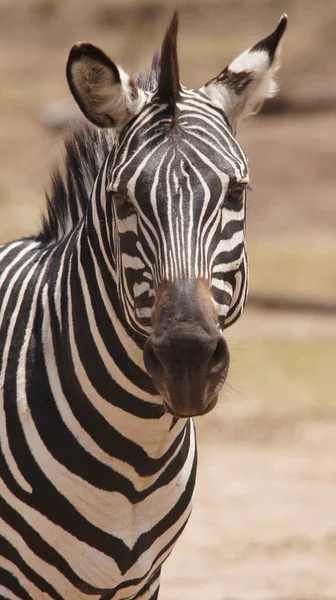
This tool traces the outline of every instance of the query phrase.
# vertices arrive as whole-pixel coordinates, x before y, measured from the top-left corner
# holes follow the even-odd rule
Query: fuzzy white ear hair
[[[78,43],[72,49],[68,59],[66,71],[68,83],[73,96],[85,116],[98,127],[111,127],[118,133],[125,124],[129,120],[140,111],[145,102],[145,93],[134,84],[123,70],[119,68],[99,49],[89,43]]]
[[[275,31],[257,44],[240,55],[215,78],[208,82],[202,89],[212,100],[224,110],[234,134],[240,119],[259,111],[265,99],[274,96],[277,90],[275,75],[280,65],[281,40],[287,25],[287,15],[283,15]]]

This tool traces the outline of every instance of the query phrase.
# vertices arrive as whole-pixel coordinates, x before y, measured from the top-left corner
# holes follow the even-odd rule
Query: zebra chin
[[[167,411],[177,417],[188,417],[204,415],[215,407],[219,392],[227,377],[230,359],[227,343],[219,330],[209,289],[200,279],[192,282],[175,282],[165,285],[159,296],[154,312],[153,323],[154,331],[149,337],[144,347],[144,361],[146,368],[161,396]]]
[[[218,393],[209,395],[196,392],[187,393],[183,394],[180,392],[176,394],[169,392],[166,386],[160,392],[160,384],[158,381],[157,387],[161,394],[166,411],[174,417],[183,418],[189,418],[191,417],[202,416],[210,412],[216,406],[218,399]],[[220,387],[224,384],[224,380],[220,386]]]

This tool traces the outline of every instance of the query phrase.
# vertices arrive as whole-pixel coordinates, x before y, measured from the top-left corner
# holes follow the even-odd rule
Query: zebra
[[[245,199],[249,181],[247,159],[235,138],[239,119],[258,110],[266,97],[274,96],[281,41],[288,20],[284,14],[274,32],[238,57],[216,77],[195,91],[180,85],[177,56],[178,13],[174,13],[159,54],[154,55],[152,66],[132,79],[95,46],[83,42],[72,47],[66,69],[70,89],[85,117],[65,137],[64,165],[55,170],[47,200],[47,213],[38,234],[0,246],[0,597],[9,600],[158,599],[161,568],[189,519],[194,499],[197,454],[193,418],[213,409],[229,369],[229,351],[223,332],[239,318],[246,302],[248,270],[245,228]]]

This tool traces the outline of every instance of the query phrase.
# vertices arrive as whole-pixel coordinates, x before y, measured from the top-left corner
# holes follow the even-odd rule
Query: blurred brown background
[[[232,362],[230,380],[215,411],[197,423],[200,454],[198,498],[190,524],[164,569],[161,600],[336,600],[336,371],[336,315],[315,311],[268,311],[251,306],[227,335],[231,346]],[[289,14],[289,27],[284,39],[283,66],[279,79],[281,91],[276,99],[268,102],[261,114],[242,124],[237,137],[250,158],[253,192],[248,195],[248,233],[251,269],[251,301],[259,292],[336,302],[336,33],[336,0],[180,0],[179,52],[182,83],[196,88],[215,75],[239,53],[272,31],[283,11]],[[87,40],[99,46],[131,74],[149,62],[162,37],[176,4],[163,0],[0,0],[0,243],[38,230],[50,171],[59,154],[61,132],[51,125],[66,111],[73,110],[66,85],[65,64],[70,47],[78,40]]]

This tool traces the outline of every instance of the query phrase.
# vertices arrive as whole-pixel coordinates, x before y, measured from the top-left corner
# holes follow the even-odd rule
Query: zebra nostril
[[[218,341],[215,349],[210,359],[208,366],[210,374],[214,374],[219,371],[228,366],[229,360],[229,353],[227,345],[224,338],[220,337]]]
[[[149,374],[153,377],[160,378],[163,374],[164,370],[163,366],[154,349],[150,339],[146,343],[144,347],[144,352],[143,354],[145,366]]]

